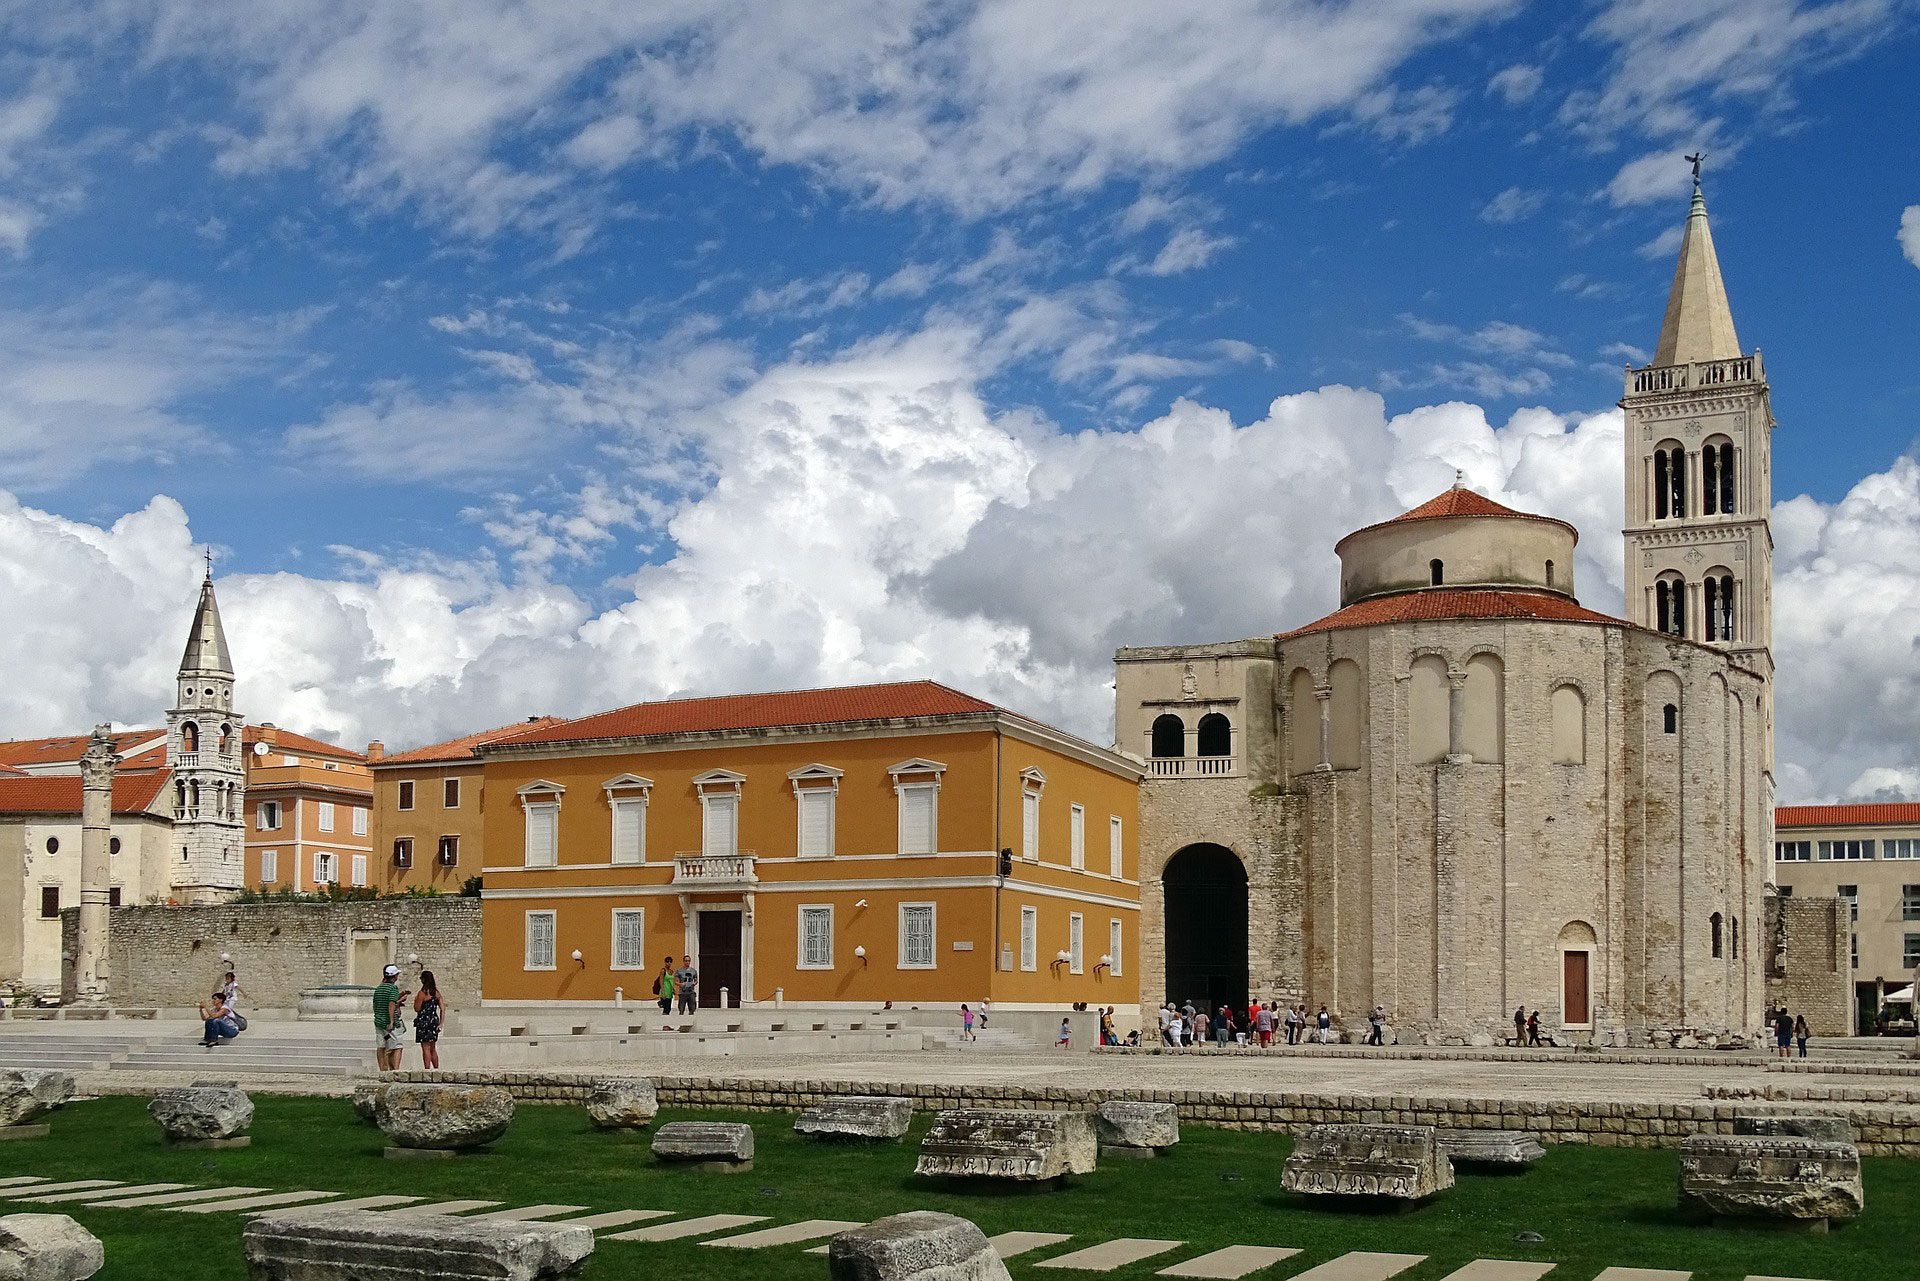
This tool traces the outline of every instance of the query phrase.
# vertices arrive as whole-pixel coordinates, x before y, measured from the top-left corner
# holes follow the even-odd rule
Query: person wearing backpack
[[[663,957],[661,970],[655,976],[652,989],[662,1015],[666,1016],[672,1013],[674,1000],[675,978],[672,956]]]

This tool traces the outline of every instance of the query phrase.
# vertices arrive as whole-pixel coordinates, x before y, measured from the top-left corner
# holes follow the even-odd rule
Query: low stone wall
[[[1290,1047],[1278,1043],[1270,1048],[1201,1046],[1177,1050],[1163,1045],[1132,1047],[1094,1047],[1093,1053],[1116,1056],[1277,1057],[1365,1059],[1384,1058],[1403,1060],[1533,1062],[1755,1068],[1766,1062],[1756,1051],[1669,1052],[1605,1051],[1568,1047],[1538,1048],[1384,1046],[1377,1047],[1307,1044]]]
[[[478,1008],[480,980],[480,899],[448,896],[323,903],[269,903],[186,906],[129,906],[109,911],[109,1002],[119,1007],[193,1007],[206,998],[226,970],[220,956],[229,954],[245,994],[241,1009],[296,1009],[301,989],[351,981],[355,938],[378,940],[369,946],[400,962],[409,981],[418,973],[405,959],[417,953],[421,967],[432,969],[448,1004],[455,1009]],[[65,912],[63,952],[73,955],[77,912]]]
[[[715,1080],[701,1077],[653,1076],[662,1106],[738,1110],[796,1112],[839,1094],[886,1095],[910,1098],[921,1111],[961,1107],[1067,1109],[1091,1109],[1112,1098],[1173,1103],[1185,1122],[1238,1130],[1294,1132],[1321,1123],[1367,1123],[1527,1131],[1546,1143],[1577,1143],[1621,1147],[1675,1147],[1692,1135],[1733,1134],[1734,1117],[1754,1112],[1754,1103],[1659,1104],[1620,1102],[1582,1102],[1182,1090],[1105,1090],[1007,1085],[941,1085],[878,1081]],[[527,1102],[582,1102],[602,1074],[450,1072],[388,1074],[391,1080],[502,1085]],[[1819,1110],[1849,1118],[1867,1155],[1920,1157],[1920,1108],[1837,1103]]]

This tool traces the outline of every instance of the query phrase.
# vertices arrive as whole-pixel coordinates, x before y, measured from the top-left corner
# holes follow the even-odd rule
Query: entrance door
[[[1183,848],[1170,859],[1163,873],[1166,950],[1165,997],[1180,1005],[1189,1001],[1209,1012],[1224,1004],[1243,1010],[1249,997],[1247,877],[1238,857],[1222,846],[1203,844]],[[1161,995],[1142,989],[1142,1000],[1157,1006]]]
[[[1585,951],[1565,951],[1563,955],[1563,1000],[1562,1023],[1567,1026],[1585,1026],[1591,1024],[1590,1005],[1589,974],[1590,953]]]
[[[698,913],[698,997],[701,1008],[716,1008],[720,1006],[722,988],[726,988],[728,1004],[738,1007],[741,996],[742,957],[742,913],[737,910],[706,910]]]

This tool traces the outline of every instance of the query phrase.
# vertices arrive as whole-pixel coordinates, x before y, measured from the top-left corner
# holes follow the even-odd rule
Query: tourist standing
[[[1794,1027],[1793,1019],[1784,1005],[1776,1013],[1774,1020],[1776,1038],[1777,1056],[1782,1059],[1790,1058]]]
[[[401,1066],[404,1028],[400,1010],[407,993],[401,990],[397,983],[400,971],[396,965],[387,965],[383,971],[383,982],[374,989],[372,1000],[376,1040],[376,1059],[379,1072],[398,1071]]]
[[[1526,1043],[1526,1014],[1524,1005],[1516,1008],[1513,1018],[1515,1032],[1513,1043],[1516,1047],[1523,1047]]]
[[[440,1065],[437,1049],[443,1014],[443,1003],[433,971],[422,969],[419,980],[420,988],[413,1000],[415,1039],[421,1049],[423,1069],[438,1070]]]
[[[1385,1021],[1384,1008],[1377,1004],[1369,1015],[1370,1033],[1368,1046],[1379,1047],[1384,1047],[1384,1033]]]
[[[1271,1007],[1256,1005],[1257,1011],[1254,1022],[1254,1029],[1259,1047],[1263,1049],[1270,1049],[1272,1041],[1273,1017]]]
[[[1810,1036],[1810,1029],[1803,1014],[1795,1017],[1793,1030],[1798,1049],[1798,1057],[1803,1059],[1807,1057],[1807,1047]]]
[[[1540,1026],[1539,1013],[1536,1008],[1528,1016],[1525,1023],[1526,1044],[1530,1047],[1536,1047],[1540,1045]]]
[[[1320,1044],[1325,1045],[1331,1043],[1331,1016],[1326,1006],[1322,1004],[1317,1011],[1316,1020]]]
[[[673,1009],[675,981],[672,956],[663,957],[661,970],[655,976],[653,987],[660,1011],[663,1016],[671,1015]]]
[[[1283,1018],[1284,1040],[1286,1045],[1291,1047],[1296,1045],[1299,1031],[1299,1020],[1298,1015],[1294,1007],[1290,1005],[1286,1008]]]
[[[974,1014],[968,1004],[964,1003],[960,1007],[960,1012],[962,1024],[962,1039],[969,1042],[977,1040],[974,1029]]]
[[[1161,1038],[1164,1045],[1177,1048],[1177,1034],[1173,1029],[1173,1008],[1170,1001],[1163,1004],[1157,1013],[1158,1022]]]
[[[689,956],[683,956],[680,968],[673,973],[678,1010],[681,1015],[693,1015],[697,1009],[698,991],[698,973]]]
[[[210,1048],[236,1036],[238,1030],[232,1020],[232,1012],[225,999],[223,991],[217,989],[210,994],[208,1001],[201,1004],[199,1009],[203,1022],[203,1047]]]
[[[1225,1048],[1231,1043],[1234,1027],[1230,1008],[1223,1004],[1219,1008],[1215,1016],[1213,1025],[1215,1045],[1219,1048]]]

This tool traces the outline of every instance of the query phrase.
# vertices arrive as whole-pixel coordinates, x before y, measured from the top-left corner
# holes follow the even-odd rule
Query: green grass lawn
[[[1475,1257],[1556,1260],[1562,1265],[1548,1281],[1588,1281],[1607,1264],[1691,1270],[1698,1281],[1737,1281],[1754,1274],[1832,1281],[1888,1281],[1920,1275],[1911,1226],[1920,1221],[1920,1162],[1867,1160],[1868,1211],[1861,1220],[1824,1238],[1716,1228],[1675,1208],[1677,1156],[1672,1152],[1558,1147],[1523,1176],[1467,1176],[1424,1207],[1391,1214],[1336,1210],[1280,1191],[1278,1175],[1289,1145],[1285,1137],[1188,1127],[1175,1154],[1149,1162],[1110,1162],[1058,1192],[974,1193],[927,1187],[911,1177],[915,1141],[875,1148],[802,1143],[791,1134],[791,1115],[664,1112],[660,1119],[741,1119],[756,1129],[757,1168],[743,1175],[706,1175],[653,1167],[644,1138],[596,1133],[578,1107],[524,1105],[492,1153],[446,1162],[406,1163],[385,1161],[379,1131],[355,1120],[347,1101],[261,1096],[247,1150],[168,1151],[138,1098],[107,1098],[74,1105],[54,1115],[50,1139],[0,1145],[0,1174],[306,1189],[582,1205],[592,1209],[651,1208],[686,1213],[745,1212],[783,1221],[816,1218],[863,1220],[909,1209],[935,1209],[966,1216],[990,1233],[1016,1229],[1073,1233],[1076,1241],[1052,1253],[1119,1236],[1181,1239],[1194,1249],[1108,1275],[1135,1279],[1186,1255],[1232,1243],[1287,1245],[1307,1252],[1275,1270],[1280,1277],[1351,1249],[1398,1251],[1430,1256],[1406,1281],[1433,1281]],[[243,1278],[240,1214],[197,1215],[81,1206],[45,1207],[73,1214],[107,1243],[105,1281]],[[790,1247],[734,1252],[681,1244],[602,1241],[584,1275],[597,1281],[651,1275],[728,1280],[825,1277],[825,1260]],[[1032,1259],[1014,1261],[1015,1276],[1076,1275],[1032,1270]],[[1544,1244],[1515,1243],[1522,1231],[1538,1232]],[[0,1212],[40,1208],[0,1203]]]

